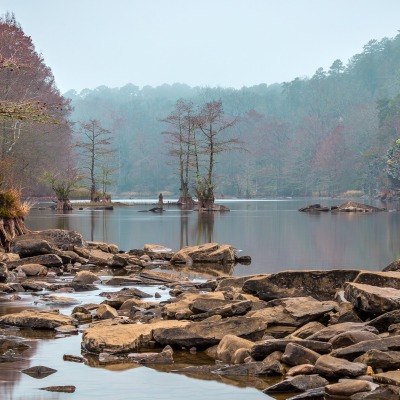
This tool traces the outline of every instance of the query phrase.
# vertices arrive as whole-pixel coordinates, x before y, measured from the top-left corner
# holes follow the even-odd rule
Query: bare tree
[[[215,184],[215,179],[214,175],[217,156],[223,152],[239,149],[240,142],[238,138],[230,136],[228,133],[229,129],[235,126],[238,122],[238,118],[229,118],[225,116],[222,103],[221,101],[213,101],[205,104],[200,110],[195,122],[196,126],[201,132],[203,136],[202,141],[197,141],[197,148],[195,152],[197,158],[200,154],[204,159],[206,172],[200,181],[200,162],[196,159],[197,181],[197,195],[199,202],[199,208],[212,208],[215,200],[214,192]]]
[[[79,151],[79,154],[82,161],[82,168],[88,172],[88,178],[90,182],[90,198],[91,202],[99,200],[99,195],[97,191],[97,177],[101,168],[104,164],[106,157],[111,155],[114,151],[111,147],[112,141],[111,132],[100,125],[99,121],[95,120],[90,120],[87,122],[80,122],[79,133],[80,137],[76,145]]]

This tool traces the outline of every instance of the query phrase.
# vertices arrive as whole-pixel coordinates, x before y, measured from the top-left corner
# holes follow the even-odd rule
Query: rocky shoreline
[[[127,363],[164,367],[170,372],[199,376],[253,379],[276,376],[276,384],[258,388],[271,397],[298,399],[348,398],[353,400],[370,399],[400,399],[400,280],[399,263],[395,262],[381,272],[354,270],[328,270],[284,271],[278,273],[232,277],[216,273],[216,279],[192,281],[180,272],[200,265],[213,271],[230,271],[235,262],[251,262],[249,257],[238,257],[232,246],[213,243],[184,248],[177,252],[159,245],[147,245],[142,249],[120,252],[117,245],[85,241],[78,232],[50,230],[20,236],[14,241],[10,253],[0,253],[1,260],[0,269],[1,302],[17,304],[21,292],[32,292],[37,298],[35,307],[0,317],[1,337],[1,362],[12,362],[22,355],[29,344],[17,336],[8,337],[6,327],[53,330],[67,335],[82,332],[81,348],[76,348],[76,354],[64,354],[64,361],[104,365]],[[184,368],[174,368],[175,354],[182,350],[195,354],[205,354],[213,361],[206,365],[194,365]],[[116,290],[100,292],[98,303],[77,304],[72,293],[100,289],[104,284]],[[73,381],[63,386],[45,387],[41,389],[70,393],[74,391]],[[102,281],[104,267],[119,272],[106,281]],[[152,296],[139,288],[153,285],[158,291]],[[71,305],[71,313],[64,315],[56,307]],[[44,374],[43,365],[23,373]],[[168,266],[176,270],[160,270]]]

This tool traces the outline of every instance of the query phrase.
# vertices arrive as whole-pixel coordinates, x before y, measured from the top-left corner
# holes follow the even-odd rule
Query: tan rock
[[[36,328],[51,329],[64,325],[72,325],[73,323],[72,318],[53,312],[47,312],[31,311],[27,310],[19,313],[10,314],[0,317],[0,324],[13,325],[13,326],[24,327]]]
[[[217,358],[222,361],[233,362],[233,357],[236,351],[240,349],[245,349],[250,350],[254,343],[250,341],[236,336],[231,334],[227,334],[229,335],[224,336],[220,342],[217,348]]]
[[[107,325],[97,324],[85,330],[82,337],[82,348],[91,352],[100,353],[106,351],[113,353],[126,353],[135,352],[144,347],[153,339],[153,331],[157,329],[177,327],[183,328],[187,326],[189,322],[171,321],[160,321],[149,324],[127,324]]]

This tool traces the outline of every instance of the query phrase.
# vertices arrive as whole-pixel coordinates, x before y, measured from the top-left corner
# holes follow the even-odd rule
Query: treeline
[[[59,181],[69,171],[83,170],[84,157],[79,157],[76,146],[81,140],[82,126],[91,121],[110,133],[109,159],[106,166],[99,164],[99,169],[104,168],[99,182],[111,192],[151,196],[163,191],[178,197],[180,193],[179,167],[169,153],[166,119],[174,112],[180,99],[198,109],[214,102],[222,105],[225,119],[237,121],[227,134],[240,139],[240,150],[219,153],[213,168],[215,194],[246,197],[269,196],[338,195],[354,189],[372,195],[383,189],[400,186],[400,142],[396,142],[400,137],[400,35],[390,39],[372,40],[346,63],[336,59],[328,70],[318,69],[312,77],[297,78],[290,82],[257,85],[240,89],[192,87],[182,84],[138,87],[131,83],[119,88],[100,87],[78,93],[72,90],[61,96],[51,72],[35,49],[31,38],[25,35],[13,15],[7,14],[0,19],[0,185],[11,183],[22,188],[26,194],[51,194],[42,178],[46,171],[57,172]]]
[[[311,78],[297,78],[292,81],[268,86],[264,84],[240,89],[190,87],[183,84],[163,85],[155,88],[148,86],[141,88],[129,83],[121,88],[99,87],[93,90],[70,91],[65,95],[71,99],[74,109],[71,119],[78,121],[95,118],[115,135],[119,169],[114,178],[116,191],[142,194],[166,191],[179,195],[178,167],[169,156],[162,132],[166,130],[164,119],[171,113],[180,98],[200,105],[210,101],[221,101],[226,114],[241,119],[234,129],[244,144],[243,151],[221,154],[216,167],[216,193],[220,195],[245,196],[295,196],[316,194],[335,196],[351,189],[373,195],[394,182],[387,179],[386,163],[388,150],[400,133],[396,113],[385,112],[400,92],[400,34],[391,39],[372,40],[364,46],[363,52],[354,56],[345,64],[340,60],[335,60],[327,71],[319,68]]]

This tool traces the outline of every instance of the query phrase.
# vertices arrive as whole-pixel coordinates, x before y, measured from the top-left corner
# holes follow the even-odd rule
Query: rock
[[[124,285],[124,286],[141,284],[142,282],[140,278],[126,277],[122,277],[116,276],[112,278],[105,282],[106,285],[116,286],[120,286]]]
[[[90,263],[92,263],[98,266],[100,266],[104,267],[108,265],[109,259],[112,259],[112,255],[108,252],[98,249],[91,249],[90,251],[90,255],[88,261]]]
[[[37,281],[26,279],[28,280],[24,280],[19,284],[22,286],[25,291],[40,291],[44,289],[49,288],[49,284],[46,282],[41,281]]]
[[[329,353],[332,348],[330,343],[326,343],[307,339],[303,340],[283,339],[268,339],[261,343],[255,343],[251,350],[251,356],[256,360],[261,360],[270,354],[275,351],[285,351],[286,347],[289,343],[295,343],[321,354]]]
[[[300,392],[312,389],[326,386],[329,382],[324,378],[317,375],[297,375],[299,376],[292,377],[276,384],[262,391],[267,394],[274,393],[281,393]]]
[[[0,338],[0,353],[4,353],[11,349],[21,351],[22,351],[27,349],[31,347],[22,341],[24,340],[17,338],[11,338],[3,337],[5,338]]]
[[[99,250],[103,252],[113,254],[117,254],[119,250],[117,245],[113,244],[104,243],[104,242],[89,241],[88,240],[87,245],[90,250]]]
[[[38,264],[27,264],[19,266],[16,269],[17,272],[22,271],[27,275],[25,276],[46,276],[48,271],[47,268],[42,265]]]
[[[346,332],[353,331],[366,331],[375,333],[379,332],[374,328],[369,326],[365,323],[346,322],[341,324],[332,325],[322,329],[314,334],[308,337],[307,339],[311,340],[324,341],[328,341],[339,334]]]
[[[8,273],[8,269],[6,264],[2,262],[0,262],[0,281],[1,283],[5,283],[8,279],[9,275]]]
[[[362,392],[355,394],[351,396],[351,400],[383,400],[381,399],[390,400],[398,400],[400,397],[400,388],[395,386],[389,385],[380,385],[378,388],[370,392]]]
[[[305,339],[325,328],[325,325],[321,324],[322,323],[315,321],[313,321],[306,324],[299,328],[288,336],[287,338],[290,339]]]
[[[323,355],[319,357],[315,364],[315,372],[323,376],[337,378],[346,377],[357,377],[365,374],[367,370],[367,365],[360,363],[353,362],[328,355]]]
[[[80,271],[74,276],[73,281],[75,283],[86,285],[87,284],[92,284],[95,282],[101,281],[100,280],[100,279],[97,275],[92,272],[88,271]]]
[[[400,272],[383,272],[365,271],[361,271],[357,277],[354,281],[354,283],[369,285],[378,287],[382,288],[386,287],[400,290]]]
[[[211,263],[234,263],[235,259],[235,250],[232,246],[226,245],[220,245],[216,243],[208,243],[203,245],[195,246],[187,246],[183,248],[178,252],[174,254],[170,261],[172,265],[173,264],[182,262],[182,260],[186,261],[191,260],[194,262]]]
[[[220,367],[212,371],[213,374],[225,376],[248,376],[271,375],[278,375],[282,374],[282,369],[279,362],[277,361],[271,363],[259,362],[252,362],[241,364],[235,365],[231,365]]]
[[[84,331],[82,338],[82,349],[90,352],[99,353],[106,351],[113,353],[126,353],[135,352],[144,347],[147,347],[149,342],[153,340],[153,331],[159,329],[165,329],[173,327],[179,327],[183,328],[188,325],[188,322],[174,321],[160,321],[148,324],[136,324],[128,323],[120,324],[111,320],[112,325],[93,325]]]
[[[296,365],[291,368],[287,371],[286,376],[306,375],[310,375],[315,373],[315,370],[314,365],[308,364],[299,364],[301,365]]]
[[[361,392],[367,392],[371,391],[370,383],[362,380],[350,380],[348,381],[331,384],[325,386],[325,393],[330,396],[336,396],[349,397],[356,393]]]
[[[301,208],[297,211],[304,212],[328,212],[332,210],[328,207],[321,206],[318,202],[317,204],[312,204]]]
[[[54,254],[58,251],[56,247],[52,245],[46,240],[42,239],[27,238],[26,235],[23,235],[24,239],[20,239],[12,245],[11,251],[17,254],[22,258],[36,256],[44,254]]]
[[[257,340],[261,338],[264,332],[265,326],[262,320],[256,318],[236,317],[232,317],[228,319],[215,322],[205,322],[207,321],[193,323],[180,327],[163,328],[155,329],[153,334],[156,341],[163,345],[167,345],[183,347],[188,347],[195,346],[200,348],[209,347],[220,342],[223,337],[228,334],[234,334],[237,336],[251,340]]]
[[[332,211],[337,212],[375,212],[386,211],[386,209],[383,209],[356,202],[352,201],[347,201],[339,206],[334,210]]]
[[[190,317],[191,320],[196,321],[203,320],[210,317],[215,315],[219,315],[223,318],[246,314],[252,307],[252,302],[247,300],[243,301],[231,301],[227,304],[221,307],[216,308],[209,311],[198,314],[192,315]],[[191,309],[192,313],[194,311]]]
[[[400,310],[393,310],[395,311],[391,311],[379,316],[372,320],[366,323],[369,326],[373,327],[380,333],[387,332],[390,326],[395,324],[400,323]]]
[[[397,370],[393,371],[389,371],[381,373],[375,374],[373,377],[373,382],[380,384],[384,384],[391,385],[398,387],[400,386],[400,370]]]
[[[76,389],[76,387],[72,385],[65,385],[63,386],[54,386],[39,388],[39,390],[43,390],[52,392],[69,393],[74,393]]]
[[[29,240],[43,240],[47,241],[51,245],[56,247],[60,249],[65,248],[71,246],[88,247],[86,242],[81,234],[75,231],[71,231],[58,229],[50,229],[36,232],[31,232],[27,234],[19,236],[14,239],[14,246],[20,242],[18,241]]]
[[[130,361],[141,364],[160,364],[165,365],[174,363],[173,356],[173,352],[171,348],[168,348],[159,353],[131,353],[127,356]]]
[[[66,361],[81,363],[83,363],[85,360],[86,359],[80,356],[70,355],[64,354],[63,356],[63,360]]]
[[[383,371],[399,369],[400,367],[400,351],[383,351],[372,349],[353,360],[356,362],[360,362],[372,367],[374,370],[378,369],[382,369]]]
[[[356,307],[361,310],[367,312],[380,315],[390,311],[398,309],[400,306],[400,290],[387,287],[380,287],[356,283],[345,283],[345,298],[349,301]]]
[[[277,298],[298,297],[305,297],[310,296],[318,300],[331,300],[334,298],[336,291],[342,288],[345,282],[353,282],[360,272],[356,270],[311,270],[309,271],[285,271],[274,274],[255,277],[247,280],[243,286],[243,291],[247,293],[254,294],[262,300],[272,300]]]
[[[38,297],[34,302],[36,305],[37,303],[51,306],[69,306],[79,304],[79,300],[78,300],[74,298],[65,297],[52,295],[45,295]]]
[[[11,270],[23,265],[28,264],[39,264],[48,268],[55,267],[59,267],[63,265],[63,261],[58,255],[54,254],[44,254],[30,257],[26,257],[22,259],[15,261],[11,261],[7,262],[7,267]]]
[[[35,366],[27,369],[22,370],[21,372],[38,379],[41,379],[50,375],[57,372],[57,370],[44,366]]]
[[[295,343],[289,343],[286,347],[283,355],[282,356],[281,361],[291,366],[305,364],[310,364],[314,365],[317,360],[320,356],[320,354],[314,351]]]
[[[347,332],[343,332],[333,337],[328,342],[332,344],[332,349],[337,349],[355,344],[361,342],[369,340],[379,339],[379,336],[375,333],[367,331],[351,331]]]
[[[52,312],[47,312],[31,311],[27,310],[18,313],[10,314],[0,317],[0,324],[13,325],[13,326],[33,328],[53,329],[62,325],[72,325],[72,319],[66,316]]]
[[[99,319],[106,319],[113,318],[118,316],[118,313],[115,309],[110,306],[106,304],[101,304],[96,311],[96,317]]]
[[[325,388],[323,387],[322,387],[314,389],[310,389],[298,395],[289,398],[286,400],[325,400]]]
[[[381,351],[387,351],[391,350],[395,351],[400,350],[400,336],[393,336],[389,337],[371,340],[365,341],[340,349],[332,351],[332,355],[336,357],[344,358],[348,360],[352,360],[373,349]]]
[[[222,338],[218,345],[217,350],[217,356],[218,360],[224,361],[226,362],[233,363],[233,358],[237,350],[241,349],[245,349],[250,350],[254,343],[250,341],[236,336],[231,334],[228,334]]]

